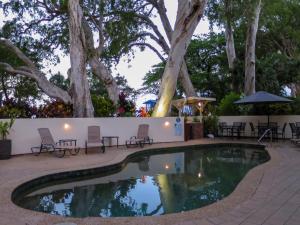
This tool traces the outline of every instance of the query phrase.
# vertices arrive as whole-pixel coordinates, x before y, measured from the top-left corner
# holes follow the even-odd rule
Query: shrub
[[[218,108],[218,114],[223,116],[230,115],[239,115],[240,113],[240,109],[238,105],[234,104],[234,102],[240,99],[240,95],[236,93],[232,92],[231,92],[222,99]]]
[[[47,101],[45,105],[40,106],[37,115],[37,117],[42,118],[60,118],[73,117],[73,112],[72,105],[70,104],[66,104],[62,102],[57,100],[58,101]]]
[[[119,103],[118,107],[117,114],[119,117],[128,117],[135,116],[135,106],[134,102],[126,98],[128,97],[122,92],[119,96]]]
[[[292,100],[294,100],[290,105],[291,109],[291,113],[295,115],[300,115],[300,96],[297,97]]]
[[[209,134],[215,134],[215,135],[217,134],[218,126],[218,122],[219,120],[217,115],[216,115],[210,114],[212,115],[204,116],[203,118],[204,134],[206,137]]]
[[[3,104],[0,108],[0,118],[9,118],[13,116],[13,117],[20,118],[30,118],[35,115],[37,114],[37,109],[35,106],[31,106],[27,103],[25,102],[17,102],[13,99],[9,99],[4,101],[3,100]]]
[[[115,109],[115,108],[112,101],[111,100],[101,96],[93,95],[92,96],[92,101],[94,108],[94,116],[97,117],[111,117],[114,115]]]

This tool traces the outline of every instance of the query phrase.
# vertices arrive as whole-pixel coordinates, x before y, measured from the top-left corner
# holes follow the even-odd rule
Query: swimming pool
[[[230,194],[250,169],[269,160],[269,155],[264,149],[238,145],[216,145],[214,146],[194,146],[172,149],[154,150],[136,153],[120,164],[106,167],[50,175],[36,179],[18,187],[13,194],[12,199],[16,204],[24,208],[46,213],[70,217],[118,217],[153,216],[192,210],[211,204],[222,199]]]

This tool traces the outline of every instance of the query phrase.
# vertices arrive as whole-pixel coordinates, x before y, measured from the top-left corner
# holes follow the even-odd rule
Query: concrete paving
[[[267,148],[271,157],[270,161],[252,169],[239,184],[232,194],[220,201],[205,207],[181,213],[164,215],[165,216],[130,218],[66,218],[33,211],[20,208],[11,202],[11,193],[18,185],[35,178],[45,175],[65,171],[98,167],[117,163],[124,160],[128,155],[136,151],[143,151],[143,149],[126,149],[123,147],[110,149],[104,154],[93,152],[87,155],[82,154],[75,156],[70,156],[60,159],[56,158],[49,154],[44,154],[37,156],[26,155],[14,157],[10,160],[0,161],[0,225],[44,225],[65,224],[88,225],[111,224],[174,225],[207,225],[228,224],[233,225],[237,224],[246,225],[262,224],[269,225],[285,224],[288,225],[300,225],[300,148],[295,147],[288,142],[273,143],[273,146]],[[221,140],[203,140],[174,143],[156,144],[146,148],[156,148],[224,142],[236,142],[236,141],[225,139]],[[237,142],[249,142],[249,140],[242,141]]]

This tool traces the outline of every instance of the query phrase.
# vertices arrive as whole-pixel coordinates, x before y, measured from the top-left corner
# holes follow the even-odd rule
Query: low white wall
[[[246,128],[246,136],[251,136],[251,129],[249,123],[250,122],[252,122],[256,127],[258,124],[258,122],[263,123],[267,123],[267,116],[222,116],[220,117],[219,118],[219,122],[226,122],[230,125],[234,122],[245,122],[247,123]],[[286,138],[292,138],[292,135],[289,123],[292,122],[300,122],[300,115],[285,115],[283,116],[270,116],[270,122],[277,122],[280,127],[279,129],[282,129],[283,125],[285,122],[287,123],[286,130],[285,129]]]
[[[164,118],[62,118],[40,119],[17,119],[14,124],[9,134],[8,138],[12,140],[12,155],[31,153],[30,149],[31,147],[40,145],[40,139],[37,128],[49,128],[55,141],[62,139],[69,139],[67,138],[77,139],[78,146],[83,148],[85,141],[87,138],[87,127],[91,125],[99,125],[101,128],[101,136],[119,136],[119,145],[124,145],[126,140],[133,136],[137,135],[138,124],[146,123],[150,125],[149,132],[149,136],[154,139],[154,142],[169,142],[184,141],[183,123],[184,119],[181,117],[181,122],[182,132],[180,136],[176,136],[175,129],[175,117],[166,117]],[[65,124],[69,125],[69,129],[65,129]],[[168,121],[169,122],[168,126],[164,123]],[[112,144],[116,144],[115,139]]]

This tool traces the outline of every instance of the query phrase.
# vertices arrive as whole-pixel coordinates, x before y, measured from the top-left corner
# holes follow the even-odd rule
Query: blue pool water
[[[269,160],[269,155],[265,150],[239,147],[200,147],[186,147],[186,149],[179,150],[165,150],[169,153],[156,152],[138,155],[131,158],[123,168],[105,174],[101,173],[91,177],[80,176],[74,180],[52,181],[34,187],[14,200],[18,205],[24,208],[47,213],[70,217],[120,217],[151,216],[186,211],[202,207],[213,203],[229,195],[250,169]]]

